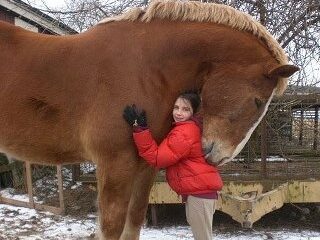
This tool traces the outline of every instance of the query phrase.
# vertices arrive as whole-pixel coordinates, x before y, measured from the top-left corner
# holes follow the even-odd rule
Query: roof
[[[62,35],[70,34],[74,34],[78,33],[78,32],[65,24],[63,22],[59,21],[44,13],[38,9],[26,3],[21,0],[0,0],[0,6],[2,6],[12,12],[18,15],[23,19],[27,20],[28,22],[47,30],[55,34]]]
[[[320,107],[320,88],[315,86],[301,86],[289,85],[285,92],[283,96],[274,99],[274,103],[281,103],[288,107],[289,106],[293,109],[311,108]]]
[[[316,94],[320,94],[320,87],[314,86],[301,86],[289,85],[285,92],[285,95],[305,95]]]

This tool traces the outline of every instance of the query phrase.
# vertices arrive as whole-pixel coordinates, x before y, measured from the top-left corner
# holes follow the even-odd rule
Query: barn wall
[[[15,19],[14,15],[13,15],[9,12],[5,10],[6,9],[0,7],[0,20],[14,24],[14,17]]]
[[[39,28],[19,18],[15,17],[14,22],[15,25],[18,26],[19,26],[25,29],[31,31],[36,32],[40,31],[37,29]]]

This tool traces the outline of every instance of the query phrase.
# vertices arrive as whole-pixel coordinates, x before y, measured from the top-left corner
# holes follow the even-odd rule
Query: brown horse
[[[74,163],[90,160],[97,164],[101,239],[137,239],[144,219],[155,171],[139,160],[131,136],[131,130],[122,118],[123,108],[128,104],[135,103],[147,111],[149,125],[157,141],[161,141],[170,128],[172,104],[179,92],[189,89],[201,89],[204,122],[203,143],[205,148],[212,149],[208,160],[213,164],[223,164],[232,159],[241,149],[265,113],[273,95],[282,93],[286,89],[287,79],[299,68],[287,64],[287,59],[282,49],[265,28],[245,14],[226,6],[193,2],[166,2],[154,1],[146,10],[134,9],[123,15],[112,19],[107,19],[86,32],[76,35],[59,37],[38,34],[1,22],[0,27],[0,147],[2,151],[19,159],[43,164]]]

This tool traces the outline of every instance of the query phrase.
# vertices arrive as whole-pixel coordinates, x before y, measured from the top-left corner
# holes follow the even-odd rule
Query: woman
[[[166,168],[166,177],[169,185],[177,194],[181,195],[186,207],[186,218],[192,229],[193,235],[196,240],[212,240],[212,220],[218,195],[217,191],[221,190],[223,184],[217,169],[206,162],[201,145],[201,135],[202,127],[199,122],[194,116],[200,105],[200,99],[199,95],[191,91],[187,91],[179,95],[175,102],[172,113],[174,122],[171,130],[165,139],[158,146],[147,126],[145,111],[139,111],[134,105],[125,107],[123,116],[128,123],[133,126],[133,137],[140,156],[152,166],[158,169],[161,168]]]

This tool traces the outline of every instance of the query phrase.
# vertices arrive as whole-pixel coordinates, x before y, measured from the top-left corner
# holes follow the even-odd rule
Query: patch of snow
[[[271,162],[286,162],[287,160],[288,159],[278,156],[268,156],[266,159],[266,161]],[[231,161],[236,162],[243,162],[246,160],[243,158],[235,158]],[[256,158],[252,161],[257,161],[257,162],[261,161],[261,158]]]
[[[63,240],[86,239],[91,239],[96,229],[96,222],[97,216],[93,214],[88,214],[87,218],[81,220],[65,216],[55,215],[51,213],[38,211],[31,209],[20,207],[15,207],[3,204],[0,204],[0,239],[40,240]],[[320,240],[320,231],[312,231],[300,229],[294,231],[286,229],[280,230],[250,230],[226,233],[215,229],[213,231],[213,238],[223,240],[245,240],[249,239],[254,240],[275,239],[280,240]],[[174,226],[170,227],[156,228],[146,227],[142,227],[140,240],[150,240],[154,239],[169,240],[192,240],[193,238],[191,230],[189,226]]]
[[[96,170],[96,165],[92,163],[84,163],[80,164],[80,169],[83,174],[94,173]]]
[[[77,183],[73,185],[72,184],[71,189],[76,189],[80,187],[81,185],[82,187],[82,182],[75,182]]]
[[[48,227],[43,233],[46,236],[54,237],[59,238],[57,237],[65,235],[68,236],[80,237],[91,236],[89,235],[95,232],[95,230],[96,226],[95,221],[90,221],[84,220],[86,221],[80,221],[72,219],[66,220],[68,219],[65,219],[60,222],[57,222]]]
[[[16,194],[14,189],[12,188],[7,188],[5,189],[0,191],[0,197],[2,197],[16,200],[24,202],[29,202],[29,196],[26,194]],[[41,204],[43,203],[43,201],[39,201],[37,197],[33,196],[34,202]]]

